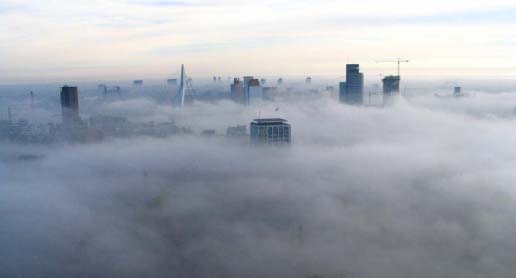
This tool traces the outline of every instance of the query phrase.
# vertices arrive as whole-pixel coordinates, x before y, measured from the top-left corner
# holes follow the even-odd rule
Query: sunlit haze
[[[228,0],[34,1],[0,0],[0,278],[22,277],[155,278],[516,278],[516,16],[515,0],[353,1],[244,1]]]
[[[163,78],[178,71],[180,64],[187,63],[193,76],[201,77],[251,74],[260,75],[305,75],[342,76],[345,70],[342,65],[348,62],[361,63],[370,77],[394,72],[392,65],[375,63],[376,61],[400,57],[410,59],[411,63],[405,67],[405,74],[419,77],[452,75],[456,76],[491,77],[498,75],[509,77],[516,67],[516,18],[516,4],[510,0],[475,1],[457,0],[414,1],[402,0],[324,1],[286,0],[244,1],[225,0],[171,1],[90,1],[27,1],[5,0],[0,2],[0,83],[17,83],[77,80],[99,80],[146,78]]]

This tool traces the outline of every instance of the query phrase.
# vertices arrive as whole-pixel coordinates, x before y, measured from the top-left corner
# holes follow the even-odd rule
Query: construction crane
[[[400,58],[395,59],[397,60],[387,60],[375,61],[378,63],[397,63],[397,76],[400,76],[400,67],[401,63],[409,63],[409,60],[405,60]]]

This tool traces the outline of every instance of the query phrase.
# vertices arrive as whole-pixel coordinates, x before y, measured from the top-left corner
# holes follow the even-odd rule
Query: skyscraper
[[[231,87],[230,98],[237,103],[244,104],[245,104],[246,101],[243,82],[238,79],[239,78],[234,78],[234,81],[232,85],[231,83],[230,89]]]
[[[79,112],[79,98],[78,91],[77,87],[71,87],[66,85],[62,87],[60,97],[61,97],[62,117],[63,123],[67,124],[75,122],[80,119]]]
[[[383,85],[383,101],[384,105],[389,105],[393,103],[394,99],[395,96],[399,94],[400,88],[400,76],[396,76],[390,75],[382,79]]]
[[[363,104],[363,93],[364,81],[363,74],[359,70],[359,64],[347,64],[346,67],[346,82],[341,82],[339,85],[339,97],[340,101],[348,104],[359,105]]]
[[[249,102],[249,81],[255,78],[252,76],[244,76],[244,87],[245,103],[248,104]]]
[[[258,79],[251,79],[248,84],[248,104],[250,105],[258,103],[262,101],[263,99],[263,88],[260,84],[260,83]]]
[[[384,95],[391,95],[399,93],[400,81],[400,77],[398,76],[386,76],[386,77],[382,79],[383,85],[383,91]]]
[[[250,140],[252,144],[265,144],[272,145],[289,144],[291,141],[291,127],[285,119],[273,118],[268,119],[256,119],[251,122],[250,127]]]

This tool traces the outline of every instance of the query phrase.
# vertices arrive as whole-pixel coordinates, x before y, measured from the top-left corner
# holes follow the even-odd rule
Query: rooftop
[[[254,119],[252,123],[257,124],[265,124],[282,123],[287,123],[288,121],[284,119],[278,118],[268,118],[264,119]]]

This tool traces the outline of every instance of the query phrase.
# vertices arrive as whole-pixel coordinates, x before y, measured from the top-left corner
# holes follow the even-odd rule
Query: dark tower
[[[340,83],[340,87],[339,96],[340,101],[348,104],[359,105],[363,104],[363,93],[364,81],[363,74],[359,70],[359,64],[346,64],[346,82]]]
[[[400,89],[400,77],[398,76],[386,76],[383,80],[382,78],[383,86],[383,91],[384,95],[393,95],[399,93]]]
[[[400,90],[400,76],[394,76],[390,75],[392,76],[386,76],[386,77],[382,79],[383,85],[383,95],[384,105],[389,105],[393,103],[394,101],[393,97],[399,94]]]
[[[61,96],[62,117],[63,123],[70,123],[78,121],[80,119],[79,114],[79,98],[78,91],[77,87],[64,86],[61,90]]]
[[[231,83],[231,91],[230,98],[234,101],[238,103],[245,104],[245,99],[244,86],[243,82],[238,79],[239,78],[234,78],[234,81],[232,85]]]

